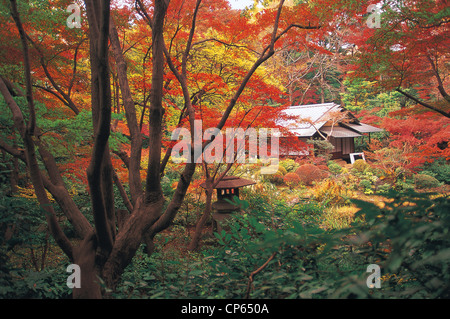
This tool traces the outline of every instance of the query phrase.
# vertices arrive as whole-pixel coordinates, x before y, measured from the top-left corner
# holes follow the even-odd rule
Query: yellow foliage
[[[278,168],[278,172],[276,173],[279,173],[284,176],[285,175],[288,173],[286,169],[287,168],[282,167],[284,166],[279,166]]]
[[[24,188],[17,186],[17,197],[32,199],[37,199],[34,189],[35,188]],[[52,202],[54,202],[54,199],[52,195],[46,190],[46,192],[48,199]]]
[[[366,161],[362,159],[358,159],[353,163],[352,170],[362,173],[365,169],[369,167],[369,165]]]
[[[327,179],[322,182],[315,185],[312,189],[311,196],[315,199],[320,202],[324,202],[331,205],[339,205],[343,204],[347,201],[347,197],[351,195],[350,191],[348,190],[341,184],[332,179]]]
[[[350,226],[354,219],[354,215],[361,209],[353,205],[349,206],[345,205],[343,206],[335,206],[331,207],[325,211],[324,220],[322,226],[327,229],[333,228],[337,229]]]
[[[360,210],[361,209],[355,206],[341,206],[336,208],[335,209],[335,215],[340,218],[353,218],[354,214]]]
[[[389,274],[389,273],[384,275],[380,278],[382,282],[394,281],[398,284],[400,284],[408,282],[415,281],[415,279],[406,277],[407,276],[398,276],[395,274]]]
[[[442,192],[444,193],[434,194],[429,196],[430,199],[433,200],[439,198],[446,197],[450,196],[450,193],[446,192]]]

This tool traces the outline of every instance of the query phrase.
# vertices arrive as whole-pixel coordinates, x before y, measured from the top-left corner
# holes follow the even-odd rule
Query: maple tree
[[[396,175],[395,170],[398,168],[405,169],[410,172],[416,172],[421,170],[426,163],[431,163],[440,158],[444,159],[448,161],[450,156],[448,145],[450,125],[449,119],[420,106],[409,108],[401,109],[389,113],[388,117],[373,119],[378,121],[380,126],[384,128],[389,134],[389,139],[379,141],[375,140],[372,144],[368,155],[373,161],[375,165],[384,165],[386,170],[391,172],[391,175]],[[401,173],[401,169],[396,172]]]
[[[352,28],[354,32],[346,39],[357,47],[356,58],[353,77],[361,77],[371,81],[376,81],[378,86],[387,90],[395,90],[417,103],[434,111],[444,116],[449,117],[448,107],[450,102],[448,91],[448,57],[449,39],[447,35],[449,30],[448,5],[445,1],[383,1],[378,5],[380,18],[380,28],[360,28],[365,23],[363,15],[356,16],[356,21]],[[416,92],[407,92],[411,88]],[[368,1],[367,5],[376,3]]]
[[[23,58],[24,69],[4,56],[4,65],[16,65],[17,75],[2,71],[1,91],[14,121],[10,128],[20,133],[16,140],[23,144],[23,149],[2,141],[1,146],[3,150],[25,162],[39,203],[46,211],[51,234],[70,260],[79,265],[83,273],[81,288],[74,290],[74,297],[98,298],[103,295],[97,277],[98,275],[112,290],[144,239],[151,252],[154,235],[168,227],[182,204],[196,168],[195,160],[185,165],[172,197],[165,207],[161,186],[161,176],[166,164],[163,149],[163,131],[166,101],[178,101],[173,105],[180,119],[171,124],[179,125],[185,117],[191,133],[199,115],[213,127],[224,129],[231,118],[242,120],[242,126],[251,125],[267,100],[276,101],[280,90],[268,81],[267,75],[259,72],[261,65],[275,54],[277,42],[297,30],[313,30],[318,28],[313,14],[305,11],[297,15],[293,8],[284,11],[282,0],[274,9],[266,10],[256,17],[260,23],[252,23],[250,19],[231,11],[227,2],[210,1],[167,1],[157,0],[151,3],[136,1],[135,8],[139,16],[136,29],[130,33],[144,35],[128,48],[142,57],[140,68],[151,71],[141,87],[139,77],[130,77],[127,67],[136,66],[127,59],[116,24],[123,27],[127,11],[111,15],[109,1],[84,1],[87,23],[79,32],[70,33],[61,22],[53,30],[47,30],[37,23],[29,25],[33,13],[64,7],[65,1],[56,1],[41,9],[33,3],[25,7],[11,0],[7,8],[12,15],[14,22],[3,16],[11,32],[10,42],[21,41],[14,46]],[[73,164],[85,166],[94,223],[90,223],[74,202],[61,175],[61,170],[69,168],[56,160],[53,150],[59,136],[74,133],[72,125],[76,120],[86,124],[90,118],[92,127],[81,140],[74,137],[76,149],[85,154]],[[54,198],[82,241],[76,246],[67,238],[57,221],[48,193]],[[53,140],[42,137],[43,119],[55,120],[63,111],[68,121],[57,123],[66,127],[59,132],[52,132]],[[119,190],[131,213],[118,223],[119,213],[115,209],[113,190],[114,182]],[[130,194],[128,201],[116,168],[120,170],[115,155],[125,163]],[[148,164],[143,179],[141,167],[143,138],[152,146],[146,154]],[[208,71],[198,66],[214,55],[220,58],[229,57],[220,65],[212,65]],[[114,147],[113,138],[119,132],[130,139],[129,148]],[[47,110],[52,104],[57,112],[50,117],[36,112],[40,102]],[[257,41],[247,41],[258,30],[264,30]],[[24,90],[13,83],[20,82],[22,72],[25,79]],[[121,112],[122,103],[125,118],[116,117],[111,111]],[[211,142],[204,141],[202,150]],[[85,39],[82,30],[90,37]],[[17,96],[23,96],[23,104]],[[151,44],[147,41],[150,32]],[[171,154],[168,147],[165,154]]]
[[[347,51],[344,46],[344,38],[342,35],[343,31],[335,29],[325,36],[319,33],[312,37],[310,36],[304,39],[299,39],[283,48],[272,62],[279,75],[279,81],[285,85],[290,99],[290,105],[298,105],[320,103],[325,103],[325,101],[332,101],[339,102],[340,98],[339,95],[343,88],[343,84],[346,61],[344,57]]]

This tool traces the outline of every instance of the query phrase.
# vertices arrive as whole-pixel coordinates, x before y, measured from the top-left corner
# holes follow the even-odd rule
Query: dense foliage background
[[[446,1],[413,0],[409,1],[259,1],[245,10],[233,10],[227,1],[171,0],[164,19],[164,62],[155,65],[153,13],[161,1],[112,1],[111,16],[118,41],[109,41],[111,54],[104,56],[111,94],[107,103],[110,113],[106,143],[112,180],[102,186],[111,189],[111,201],[106,202],[115,213],[114,230],[138,208],[137,192],[155,185],[144,182],[149,175],[155,176],[165,200],[157,217],[179,203],[166,225],[156,231],[150,222],[151,239],[138,235],[138,243],[115,288],[101,280],[102,294],[110,298],[449,298],[450,286],[450,166],[449,29],[449,8]],[[71,263],[49,226],[50,214],[73,247],[82,247],[83,237],[68,216],[71,209],[98,232],[88,173],[97,140],[93,122],[97,115],[93,106],[92,25],[88,25],[87,8],[81,1],[74,1],[82,7],[82,27],[71,29],[66,26],[68,1],[12,1],[0,1],[0,83],[3,90],[0,105],[0,298],[72,298],[72,290],[68,288],[66,267]],[[173,129],[190,127],[190,120],[203,120],[203,130],[226,121],[220,128],[273,128],[287,106],[326,102],[340,104],[362,122],[378,126],[385,131],[354,139],[357,152],[364,152],[366,159],[350,164],[342,160],[332,160],[329,152],[333,147],[328,140],[308,140],[315,150],[310,156],[283,158],[276,174],[260,175],[263,162],[227,165],[201,163],[189,171],[185,163],[175,163],[170,157]],[[200,184],[210,177],[226,173],[254,180],[257,184],[242,189],[233,203],[241,207],[218,233],[213,226],[207,194]],[[381,288],[367,287],[368,266],[374,264],[381,266]],[[161,116],[154,114],[154,74],[160,65]],[[152,146],[151,121],[160,118],[161,148]],[[37,128],[28,141],[17,120],[17,113]],[[378,4],[380,28],[368,27],[366,18],[375,17],[367,7]],[[34,171],[26,163],[31,149],[36,149]],[[153,158],[161,159],[162,172],[151,170]],[[43,181],[41,194],[36,195],[36,175]],[[189,247],[201,230],[195,250]],[[27,46],[29,63],[22,59]]]

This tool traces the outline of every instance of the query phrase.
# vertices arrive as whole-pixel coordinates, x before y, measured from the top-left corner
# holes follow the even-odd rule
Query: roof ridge
[[[333,105],[340,106],[340,105],[333,102],[329,102],[329,103],[310,104],[300,105],[296,105],[288,106],[288,108],[295,108],[312,107],[319,107],[327,105]]]

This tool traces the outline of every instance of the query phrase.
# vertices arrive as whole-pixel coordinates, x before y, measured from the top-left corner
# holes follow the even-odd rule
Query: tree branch
[[[79,114],[79,110],[75,104],[70,97],[70,92],[74,77],[72,79],[71,84],[69,87],[69,92],[67,95],[56,82],[53,77],[50,73],[47,66],[45,62],[44,55],[36,43],[26,34],[25,35],[28,40],[34,47],[36,49],[40,56],[39,60],[44,72],[52,85],[61,96],[61,97],[57,96],[56,92],[49,92],[56,96],[66,104],[76,115]],[[74,75],[75,77],[76,66],[76,62],[75,60],[74,71]],[[75,58],[76,60],[76,55]]]
[[[19,131],[25,146],[25,158],[30,176],[35,192],[37,198],[42,209],[45,213],[46,218],[51,234],[59,246],[70,259],[73,260],[73,248],[71,243],[62,230],[57,221],[55,212],[45,191],[42,175],[37,161],[33,139],[30,129],[26,128],[22,113],[19,107],[11,96],[9,90],[0,76],[0,91],[4,97],[6,102],[12,113],[15,126]]]
[[[438,84],[438,89],[440,93],[445,100],[450,103],[450,96],[446,91],[441,77],[438,70],[438,62],[436,57],[436,62],[435,64],[430,55],[431,54],[426,54],[427,58],[430,63],[431,66],[434,74],[437,80]]]
[[[142,185],[140,173],[140,167],[142,147],[142,138],[139,125],[138,126],[136,111],[127,76],[127,64],[123,55],[122,49],[120,45],[119,38],[113,19],[111,17],[110,26],[110,32],[109,36],[114,57],[116,63],[120,89],[121,91],[127,122],[131,138],[131,152],[128,160],[129,182],[131,197],[131,202],[135,203],[137,199],[142,193]]]
[[[17,28],[19,32],[22,45],[24,65],[24,70],[26,85],[26,95],[28,103],[28,107],[30,115],[30,120],[27,128],[30,132],[30,135],[34,135],[34,131],[36,126],[36,116],[34,103],[32,90],[31,71],[29,56],[29,50],[25,31],[24,31],[23,27],[17,7],[16,0],[10,0],[11,6],[11,14],[15,22]]]
[[[249,299],[250,295],[251,287],[251,285],[253,281],[254,276],[255,276],[267,267],[269,263],[273,260],[277,253],[278,252],[274,252],[268,259],[264,264],[250,274],[249,279],[247,285],[247,289],[245,299]]]
[[[396,91],[400,93],[419,104],[440,114],[448,118],[450,118],[450,113],[446,112],[435,107],[418,99],[411,95],[403,91],[399,88],[397,88]]]

